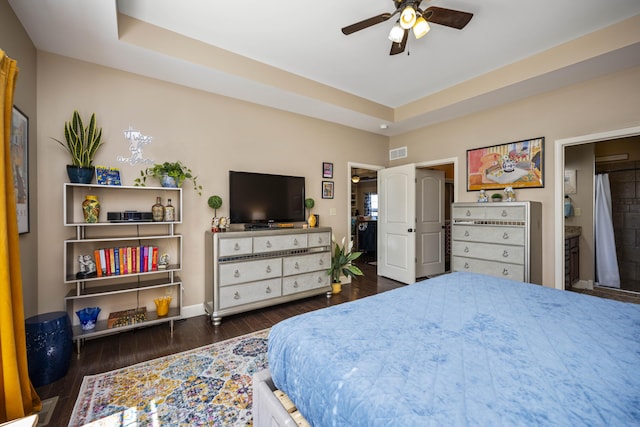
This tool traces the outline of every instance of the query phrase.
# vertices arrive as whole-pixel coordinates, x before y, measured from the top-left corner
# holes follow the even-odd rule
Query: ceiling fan
[[[396,8],[392,13],[384,13],[358,22],[342,28],[343,34],[348,35],[386,21],[392,17],[399,14],[396,24],[392,28],[388,38],[392,41],[390,55],[395,55],[404,52],[408,38],[410,29],[412,29],[417,40],[425,35],[430,29],[429,22],[461,30],[466,26],[473,16],[472,13],[432,6],[423,10],[419,7],[423,0],[392,0]]]

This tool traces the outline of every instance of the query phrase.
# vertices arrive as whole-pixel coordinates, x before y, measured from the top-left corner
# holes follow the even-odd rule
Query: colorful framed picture
[[[333,163],[323,162],[323,173],[322,177],[325,178],[333,178]]]
[[[333,199],[334,197],[334,182],[332,181],[322,181],[322,198],[325,199]]]
[[[11,164],[12,164],[15,193],[18,225],[18,230],[19,234],[28,233],[30,228],[29,223],[29,188],[28,165],[28,132],[29,128],[28,117],[16,107],[14,105],[12,113],[12,121],[10,141]]]
[[[519,188],[537,188],[544,187],[544,137],[468,150],[467,151],[467,191],[490,189],[502,189],[506,187]]]
[[[99,185],[105,185],[120,186],[121,184],[120,172],[118,168],[109,167],[103,166],[96,166],[95,170],[96,172],[96,180]]]

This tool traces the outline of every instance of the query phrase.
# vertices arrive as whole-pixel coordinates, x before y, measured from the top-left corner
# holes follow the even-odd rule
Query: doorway
[[[360,262],[368,263],[376,266],[377,248],[378,193],[377,176],[377,171],[383,168],[371,166],[354,164],[350,168],[350,232],[354,250],[361,252]]]
[[[458,167],[458,157],[453,157],[416,163],[416,169],[424,169],[441,170],[445,172],[445,190],[443,195],[445,210],[445,271],[449,271],[450,267],[448,262],[449,246],[450,244],[449,235],[450,230],[447,219],[450,218],[450,209],[451,203],[458,199],[459,186],[457,173]],[[357,187],[353,180],[349,179],[349,189],[348,210],[352,215],[348,218],[349,223],[348,228],[351,240],[354,241],[355,237],[355,214],[356,208],[360,213],[359,200],[363,200],[362,195],[357,191]],[[348,162],[349,177],[364,175],[375,172],[376,176],[375,187],[375,191],[378,192],[377,172],[385,167],[379,166]],[[372,192],[374,187],[370,186],[370,192]],[[371,263],[377,264],[375,258]]]
[[[556,158],[555,207],[556,249],[555,288],[565,289],[565,256],[560,255],[565,252],[565,227],[580,222],[580,215],[588,217],[581,225],[583,232],[580,259],[587,262],[581,262],[580,272],[588,287],[592,284],[595,277],[593,270],[594,261],[593,252],[593,190],[589,188],[589,194],[583,199],[588,199],[589,203],[582,202],[582,205],[574,207],[574,216],[576,211],[580,214],[566,219],[562,207],[564,203],[564,171],[574,167],[572,163],[575,153],[586,152],[592,153],[578,173],[578,177],[582,174],[582,182],[592,187],[596,170],[606,163],[601,162],[597,165],[595,160],[608,160],[606,169],[615,169],[615,158],[609,158],[601,154],[607,152],[604,148],[617,141],[636,137],[627,147],[638,147],[637,139],[640,135],[640,127],[625,129],[556,141]],[[616,246],[623,254],[623,259],[618,252],[618,261],[621,278],[621,290],[637,292],[640,275],[640,267],[637,257],[632,256],[634,262],[626,262],[624,253],[636,254],[640,247],[637,237],[632,242],[629,238],[631,233],[625,231],[626,224],[633,223],[634,214],[626,217],[621,211],[625,206],[614,206],[613,213],[615,227],[619,230],[616,236]],[[636,188],[638,184],[621,183],[620,177],[616,177],[617,184],[612,185],[612,194],[626,189]],[[640,157],[637,153],[627,153],[627,155]],[[582,252],[583,247],[587,253],[585,260]],[[640,161],[632,161],[632,164],[638,164]]]

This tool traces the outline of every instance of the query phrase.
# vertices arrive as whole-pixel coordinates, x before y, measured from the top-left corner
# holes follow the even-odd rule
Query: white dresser
[[[205,311],[209,314],[214,325],[219,325],[223,316],[239,313],[324,293],[331,296],[330,277],[327,273],[331,263],[331,228],[324,227],[306,229],[296,228],[212,233],[208,231],[205,235]]]
[[[453,271],[466,271],[485,274],[533,283],[542,284],[542,263],[541,202],[519,202],[471,203],[452,203],[451,258],[451,267]]]

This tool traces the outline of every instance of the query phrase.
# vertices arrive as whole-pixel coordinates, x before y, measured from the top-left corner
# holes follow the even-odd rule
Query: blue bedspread
[[[285,320],[271,328],[268,353],[269,365],[275,385],[286,393],[313,426],[533,426],[640,426],[640,306],[470,273],[452,273],[350,303],[338,305]]]

